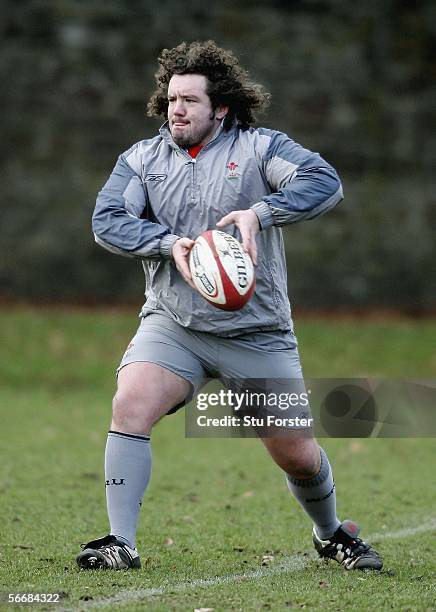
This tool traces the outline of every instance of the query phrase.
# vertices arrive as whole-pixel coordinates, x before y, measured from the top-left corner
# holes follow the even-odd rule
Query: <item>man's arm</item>
[[[280,226],[314,218],[326,212],[343,199],[342,186],[336,171],[318,154],[303,148],[282,133],[263,130],[272,138],[262,162],[265,176],[273,192],[246,210],[237,210],[225,216],[217,223],[217,227],[221,228],[234,223],[240,231],[244,250],[248,252],[256,265],[257,259],[256,234],[273,225]]]
[[[259,218],[260,228],[264,230],[272,225],[280,226],[304,220],[312,219],[328,211],[344,198],[341,183],[335,169],[330,165],[318,154],[305,149],[280,132],[269,132],[271,140],[263,161],[263,167],[266,178],[271,187],[275,191],[251,207]]]
[[[172,234],[167,227],[140,217],[146,207],[146,198],[141,179],[132,168],[122,153],[119,158],[108,180],[98,195],[92,221],[92,225],[96,242],[111,252],[130,257],[150,258],[171,258],[173,245],[180,237]]]

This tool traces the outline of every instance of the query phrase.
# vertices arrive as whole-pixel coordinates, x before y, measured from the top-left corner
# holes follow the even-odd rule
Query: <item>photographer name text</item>
[[[313,418],[302,418],[298,417],[292,418],[281,418],[274,415],[269,415],[265,417],[255,417],[246,415],[242,417],[231,415],[226,415],[222,417],[209,417],[205,415],[199,415],[196,420],[198,427],[265,427],[308,428],[313,426]]]

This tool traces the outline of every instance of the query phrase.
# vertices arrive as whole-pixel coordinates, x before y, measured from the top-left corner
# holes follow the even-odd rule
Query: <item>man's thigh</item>
[[[180,408],[191,400],[193,396],[203,385],[206,379],[206,365],[210,357],[208,353],[210,347],[201,342],[196,336],[178,324],[165,314],[157,313],[152,313],[141,319],[139,328],[126,349],[117,372],[118,381],[124,383],[124,373],[128,371],[134,371],[134,368],[126,367],[132,364],[153,364],[181,378],[189,384],[188,391],[185,398],[172,409],[170,413]]]
[[[270,332],[258,332],[228,339],[219,339],[219,368],[225,378],[255,379],[303,379],[296,338],[291,332],[283,331],[274,331]]]
[[[292,333],[279,331],[256,333],[220,342],[220,369],[224,384],[244,399],[239,412],[240,416],[252,417],[254,423],[261,424],[255,427],[258,436],[262,438],[284,437],[289,439],[284,445],[290,445],[292,439],[312,437],[313,420],[310,412],[309,397],[305,385],[296,340]]]
[[[119,371],[117,383],[118,387],[113,406],[113,423],[117,430],[127,427],[129,433],[133,433],[132,426],[137,433],[145,432],[149,433],[152,426],[163,416],[176,406],[183,403],[190,391],[190,385],[187,380],[167,369],[150,362],[134,362],[126,365]]]

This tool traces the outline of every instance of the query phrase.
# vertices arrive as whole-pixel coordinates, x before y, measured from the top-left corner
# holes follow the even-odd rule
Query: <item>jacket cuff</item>
[[[169,234],[162,237],[159,246],[159,251],[161,256],[166,259],[172,259],[172,248],[174,244],[181,237],[177,235]]]
[[[267,203],[263,202],[259,202],[251,206],[251,208],[256,214],[259,220],[259,223],[261,230],[267,229],[269,227],[273,225],[273,217],[272,212],[270,207]]]

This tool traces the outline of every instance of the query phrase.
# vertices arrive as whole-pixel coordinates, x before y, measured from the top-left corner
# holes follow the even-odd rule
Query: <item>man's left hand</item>
[[[196,288],[192,280],[189,265],[189,255],[194,243],[192,239],[185,237],[177,239],[172,248],[172,255],[177,269],[185,281],[194,289]]]
[[[219,220],[216,224],[218,228],[222,228],[233,223],[240,231],[243,249],[250,255],[254,265],[257,265],[257,253],[256,236],[260,229],[259,220],[254,210],[250,209],[246,210],[239,210],[231,212]]]

